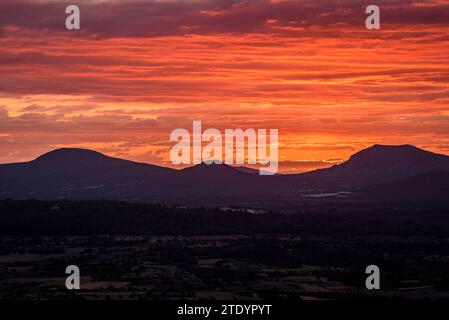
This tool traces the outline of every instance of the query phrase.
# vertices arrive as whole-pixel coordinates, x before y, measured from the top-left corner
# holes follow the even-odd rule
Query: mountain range
[[[255,169],[243,167],[234,167],[223,164],[201,164],[179,170],[110,157],[93,150],[69,148],[56,149],[28,162],[7,164],[0,165],[0,199],[9,198],[22,199],[26,198],[43,199],[105,199],[162,202],[188,203],[193,201],[201,204],[275,201],[304,201],[310,199],[364,199],[414,201],[420,200],[433,201],[443,201],[449,199],[449,156],[438,154],[423,150],[411,145],[390,146],[382,145],[374,145],[352,155],[346,162],[327,168],[299,174],[279,174],[271,176],[260,176]]]

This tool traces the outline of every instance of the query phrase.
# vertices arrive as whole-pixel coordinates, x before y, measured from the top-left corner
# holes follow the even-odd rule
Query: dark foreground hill
[[[433,171],[431,172],[422,173],[412,176],[398,179],[373,186],[367,187],[366,192],[379,199],[392,200],[436,201],[447,201],[449,198],[449,171]]]

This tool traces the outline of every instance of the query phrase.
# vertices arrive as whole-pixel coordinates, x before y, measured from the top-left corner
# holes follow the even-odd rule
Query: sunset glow
[[[7,1],[0,2],[0,163],[26,161],[58,147],[81,147],[93,149],[117,157],[169,166],[170,132],[176,128],[191,128],[193,120],[201,120],[207,128],[279,128],[280,172],[298,172],[329,166],[346,159],[356,151],[374,144],[412,144],[431,151],[449,154],[449,0],[420,0],[377,1],[382,13],[382,30],[367,30],[364,23],[366,2],[343,0],[337,5],[322,1],[215,0],[209,1],[81,1],[81,30],[72,32],[64,29],[66,1]]]

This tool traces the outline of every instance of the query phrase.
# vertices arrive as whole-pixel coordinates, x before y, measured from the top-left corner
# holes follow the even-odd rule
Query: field
[[[449,224],[447,204],[424,204],[390,203],[365,205],[359,204],[301,204],[290,210],[288,214],[267,210],[265,214],[252,214],[245,211],[196,208],[172,208],[156,205],[119,202],[52,202],[7,200],[0,202],[0,298],[27,300],[54,299],[117,299],[121,300],[156,299],[210,299],[223,300],[304,299],[449,299]],[[73,263],[81,269],[81,290],[70,291],[65,288],[65,268]],[[365,267],[372,264],[378,265],[381,271],[381,290],[366,290],[365,285]]]

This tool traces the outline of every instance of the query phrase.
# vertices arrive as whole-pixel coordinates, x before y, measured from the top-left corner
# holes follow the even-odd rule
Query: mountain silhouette
[[[150,164],[141,163],[110,157],[92,150],[73,148],[63,148],[51,151],[29,162],[17,163],[0,165],[0,189],[5,193],[17,193],[32,196],[36,194],[58,194],[64,190],[69,193],[71,189],[75,192],[82,188],[96,188],[113,186],[118,184],[123,185],[132,184],[166,174],[175,170]]]
[[[411,145],[401,145],[397,146],[379,145],[376,144],[366,149],[360,151],[354,154],[344,163],[325,169],[317,170],[305,175],[318,179],[320,183],[324,183],[357,186],[361,186],[380,183],[404,177],[413,176],[422,173],[434,171],[449,171],[449,156],[438,154],[423,150]]]
[[[203,163],[196,165],[179,170],[178,174],[186,176],[190,176],[194,178],[201,179],[209,177],[216,178],[223,178],[229,176],[238,176],[242,175],[242,171],[236,168],[226,164],[220,164],[212,163],[210,164]]]
[[[115,170],[115,174],[127,174],[138,173],[148,176],[164,174],[174,170],[172,169],[145,163],[140,163],[122,159],[107,156],[101,153],[87,149],[73,148],[61,148],[49,152],[26,164],[33,167],[55,172],[62,172],[62,173],[70,171],[87,170],[95,169],[96,170],[102,170],[95,174],[103,174],[105,170]]]
[[[250,168],[240,167],[235,167],[225,164],[208,164],[202,163],[178,171],[162,180],[160,185],[164,187],[162,192],[167,196],[171,196],[188,195],[202,198],[207,197],[225,197],[240,198],[241,195],[246,196],[250,195],[255,196],[272,193],[271,184],[262,182],[265,177],[253,172]]]
[[[251,199],[251,201],[294,201],[301,198],[304,190],[314,193],[321,192],[350,191],[355,195],[359,193],[385,198],[385,193],[380,190],[400,190],[389,193],[401,199],[407,198],[407,189],[410,196],[423,193],[419,186],[425,186],[431,189],[438,186],[439,190],[444,190],[449,183],[444,179],[436,180],[439,176],[434,172],[449,172],[449,156],[429,152],[410,145],[391,146],[375,145],[354,154],[344,163],[328,168],[300,174],[281,174],[270,176],[260,176],[251,168],[230,166],[223,164],[201,164],[178,170],[111,157],[92,150],[68,148],[57,149],[28,162],[0,165],[0,198],[86,199],[111,199],[148,201],[183,200],[196,198],[205,204],[221,199],[231,202],[237,199]],[[428,192],[426,198],[432,198],[432,192]],[[412,192],[411,186],[417,186]],[[436,198],[441,199],[441,194]]]

